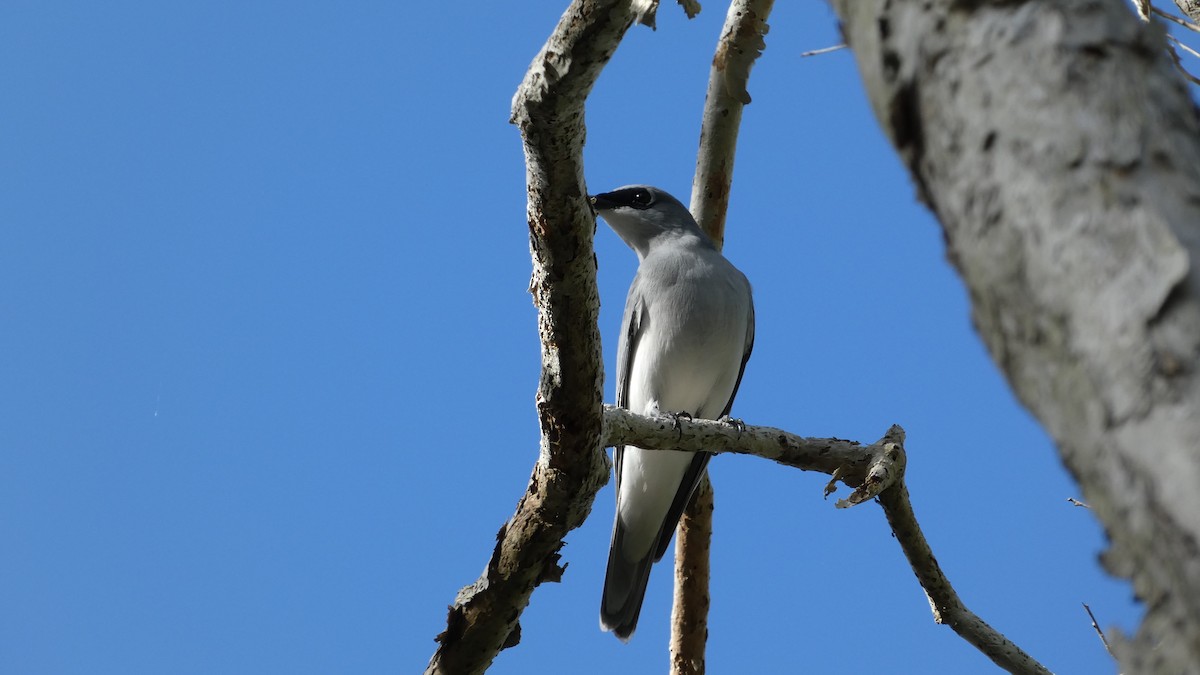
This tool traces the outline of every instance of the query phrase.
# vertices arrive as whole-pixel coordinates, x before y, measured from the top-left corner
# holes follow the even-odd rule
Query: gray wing
[[[632,359],[642,335],[645,309],[639,282],[640,277],[635,275],[628,294],[622,322],[622,328],[619,336],[617,360],[616,405],[625,409],[629,409],[629,382],[632,371]],[[616,486],[619,495],[621,476],[621,466],[623,446],[614,446],[614,460],[616,480]]]
[[[619,512],[622,466],[623,446],[614,446],[614,457],[618,511],[615,518],[600,608],[601,625],[604,630],[611,630],[623,641],[627,641],[635,630],[643,602],[651,564],[655,559],[649,555],[632,564],[625,560],[621,549],[625,536]],[[629,409],[629,390],[633,358],[645,330],[646,312],[639,276],[635,276],[627,298],[619,339],[617,361],[616,400],[618,407]]]
[[[755,313],[752,296],[751,294],[748,319],[748,323],[746,339],[744,351],[737,378],[729,399],[722,412],[722,417],[729,415],[732,405],[740,386],[746,365],[751,355],[753,349],[755,336]]]

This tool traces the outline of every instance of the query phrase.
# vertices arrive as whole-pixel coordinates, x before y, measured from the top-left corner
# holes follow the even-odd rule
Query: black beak
[[[620,203],[610,198],[610,193],[603,193],[601,194],[593,195],[589,197],[589,200],[595,210],[607,210],[615,208],[620,205]]]

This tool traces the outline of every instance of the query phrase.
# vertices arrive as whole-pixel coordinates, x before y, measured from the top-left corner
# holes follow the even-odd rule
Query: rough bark
[[[518,620],[537,584],[560,579],[559,554],[566,533],[582,524],[599,489],[608,481],[609,465],[601,444],[603,367],[597,322],[599,305],[593,239],[595,220],[587,200],[583,176],[584,100],[633,19],[627,1],[578,0],[570,5],[550,39],[534,60],[514,99],[512,119],[522,133],[526,160],[530,245],[534,268],[530,288],[537,306],[542,365],[536,400],[541,431],[540,452],[529,484],[511,518],[501,527],[493,553],[480,579],[459,592],[426,673],[483,673],[501,649],[516,644],[520,635]]]
[[[1167,55],[1161,26],[1140,23],[1122,0],[1061,0],[991,3],[956,0],[834,0],[875,113],[912,175],[919,195],[943,224],[948,256],[969,288],[975,325],[1018,397],[1044,424],[1112,541],[1102,561],[1112,573],[1131,579],[1148,612],[1136,635],[1113,643],[1125,673],[1179,673],[1200,671],[1200,290],[1200,272],[1188,260],[1200,260],[1200,128],[1195,107]]]

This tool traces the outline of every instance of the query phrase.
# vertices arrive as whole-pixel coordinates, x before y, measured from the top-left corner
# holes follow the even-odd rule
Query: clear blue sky
[[[538,451],[534,393],[539,370],[519,134],[507,121],[512,93],[567,2],[505,3],[13,2],[0,6],[0,185],[0,318],[0,673],[408,673],[424,668],[457,589],[475,580],[524,488]],[[1059,673],[1115,673],[1079,603],[1088,601],[1104,626],[1137,624],[1130,588],[1098,570],[1104,535],[1089,512],[1066,502],[1078,493],[1039,426],[1014,400],[971,326],[964,288],[945,259],[940,233],[869,113],[849,51],[802,60],[801,52],[838,43],[835,19],[823,2],[777,2],[766,53],[753,73],[731,203],[726,253],[755,284],[758,338],[734,414],[806,435],[875,440],[894,422],[907,428],[912,500],[941,563],[968,605]],[[838,511],[820,495],[826,479],[750,458],[720,457],[710,464],[717,495],[710,672],[988,673],[996,669],[932,616],[876,505]],[[598,83],[588,109],[587,181],[593,192],[636,181],[660,185],[687,200],[710,59],[725,10],[716,2],[690,23],[673,3],[663,3],[657,32],[635,27]],[[614,503],[611,486],[600,493],[591,519],[567,539],[563,583],[541,586],[523,617],[523,643],[499,656],[492,672],[663,672],[671,575],[658,567],[632,644],[599,632],[597,610]],[[611,370],[623,297],[636,265],[634,255],[601,223],[597,238],[606,364]]]

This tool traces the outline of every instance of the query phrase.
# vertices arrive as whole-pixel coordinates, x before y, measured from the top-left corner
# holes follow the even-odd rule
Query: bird
[[[589,197],[594,210],[636,254],[640,262],[627,296],[618,343],[616,390],[616,406],[644,415],[672,415],[706,419],[727,419],[754,344],[754,311],[751,286],[744,274],[725,258],[682,203],[662,189],[645,185],[630,185]],[[600,627],[627,643],[636,628],[652,565],[664,556],[683,511],[704,474],[711,453],[644,449],[628,446],[614,448],[617,504],[600,610]]]

